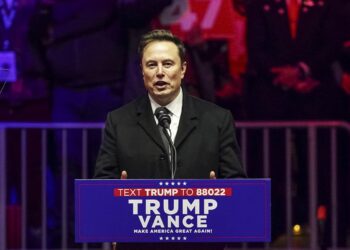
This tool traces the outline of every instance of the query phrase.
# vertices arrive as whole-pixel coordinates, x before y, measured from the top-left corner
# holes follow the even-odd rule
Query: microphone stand
[[[169,159],[171,175],[171,179],[174,179],[177,167],[177,154],[175,146],[171,138],[171,132],[170,127],[171,119],[169,114],[169,110],[168,110],[164,107],[158,107],[155,111],[155,115],[158,120],[159,125],[162,127],[164,136],[165,136],[168,142],[170,149],[170,154],[167,152]],[[169,151],[168,148],[167,151]]]
[[[162,127],[166,138],[167,139],[170,146],[170,163],[171,175],[171,179],[173,179],[175,178],[175,174],[177,169],[177,155],[176,148],[172,140],[169,132],[167,131],[171,129],[167,129],[164,127]]]

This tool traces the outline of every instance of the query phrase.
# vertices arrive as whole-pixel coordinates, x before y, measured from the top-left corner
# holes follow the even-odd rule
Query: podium
[[[200,180],[195,179],[181,180],[133,180],[75,180],[75,238],[77,242],[169,242],[269,242],[271,237],[271,188],[270,179],[234,179]]]

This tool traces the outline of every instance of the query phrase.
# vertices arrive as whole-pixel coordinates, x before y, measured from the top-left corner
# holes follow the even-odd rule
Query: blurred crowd
[[[349,62],[350,35],[349,26],[349,3],[345,0],[224,0],[220,1],[172,0],[147,1],[139,0],[88,0],[0,0],[0,6],[2,17],[0,37],[1,55],[0,59],[1,79],[0,112],[1,120],[58,121],[104,121],[106,112],[134,99],[143,92],[137,47],[139,37],[148,30],[154,28],[168,28],[186,41],[190,69],[184,81],[184,87],[193,94],[231,109],[237,120],[348,119],[350,87]]]
[[[231,110],[236,120],[350,120],[350,1],[344,0],[131,0],[0,0],[0,121],[103,122],[108,112],[144,94],[144,90],[137,49],[139,38],[148,30],[158,28],[169,29],[186,42],[188,69],[182,86],[190,93]],[[81,136],[73,133],[69,137],[69,153],[70,163],[79,165],[79,147],[74,147]],[[91,149],[91,161],[96,158],[97,148]],[[41,177],[32,171],[31,177],[34,181]],[[101,135],[95,134],[89,139],[94,140]],[[275,171],[276,176],[280,175],[280,171]]]

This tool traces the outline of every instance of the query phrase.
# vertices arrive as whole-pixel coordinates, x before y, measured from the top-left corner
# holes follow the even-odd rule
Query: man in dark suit
[[[343,119],[343,103],[344,97],[340,89],[336,84],[331,67],[332,63],[336,57],[340,42],[340,29],[336,24],[337,1],[325,0],[256,0],[249,4],[247,10],[247,35],[249,80],[246,85],[246,95],[248,114],[248,118],[262,120],[267,119],[274,120],[309,119]]]
[[[344,115],[344,96],[335,80],[331,67],[340,46],[340,29],[337,24],[338,1],[330,0],[255,0],[248,4],[247,11],[248,79],[245,88],[245,96],[247,107],[247,118],[251,120],[335,120],[342,119]],[[270,140],[272,144],[271,157],[272,198],[275,202],[272,211],[273,237],[285,230],[284,220],[285,202],[281,202],[285,194],[285,162],[286,156],[284,146],[286,142],[281,131],[275,131]],[[307,220],[306,207],[302,204],[307,204],[308,198],[306,194],[307,186],[307,152],[304,140],[305,136],[304,131],[293,131],[293,173],[292,177],[296,184],[294,200],[296,214],[293,223],[303,223]],[[326,135],[321,133],[318,137],[318,143],[319,180],[323,184],[319,191],[320,195],[319,201],[321,205],[329,202],[325,194],[329,194],[329,167],[330,157],[329,150],[325,145],[331,145]],[[254,176],[261,170],[259,156],[255,154],[256,166],[248,165],[248,169],[253,170],[249,175]],[[258,143],[252,147],[261,147]]]
[[[148,94],[108,114],[103,140],[96,165],[95,178],[129,178],[136,179],[171,178],[172,171],[169,166],[168,156],[165,144],[162,139],[154,113],[157,107],[165,107],[170,111],[171,121],[170,126],[171,138],[174,142],[177,152],[177,166],[174,172],[174,178],[196,178],[200,179],[213,178],[230,178],[245,177],[245,173],[241,165],[239,147],[236,140],[232,117],[230,112],[210,103],[188,95],[181,87],[181,83],[186,71],[185,51],[183,43],[169,32],[165,30],[153,30],[142,37],[139,48],[144,84],[147,90]],[[164,249],[165,245],[157,244],[125,244],[117,246],[123,249]],[[167,249],[183,249],[183,245],[166,245]],[[211,249],[222,249],[222,246],[206,244]]]
[[[170,127],[177,152],[177,166],[175,178],[208,178],[212,170],[218,178],[227,178],[244,177],[245,173],[241,165],[239,147],[236,140],[231,113],[215,105],[188,95],[181,87],[181,83],[186,71],[185,50],[181,41],[166,30],[155,30],[146,34],[140,42],[140,52],[143,78],[148,94],[108,114],[104,136],[97,161],[95,174],[95,178],[120,178],[122,170],[126,170],[129,178],[171,178],[170,169],[168,165],[166,149],[161,137],[154,114],[156,108],[162,106],[170,110],[172,122]]]

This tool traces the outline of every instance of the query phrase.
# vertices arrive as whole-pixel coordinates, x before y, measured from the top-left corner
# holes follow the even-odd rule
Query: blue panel
[[[271,216],[270,179],[222,179],[219,180],[76,180],[75,184],[76,238],[76,242],[216,242],[270,242],[270,222]]]

